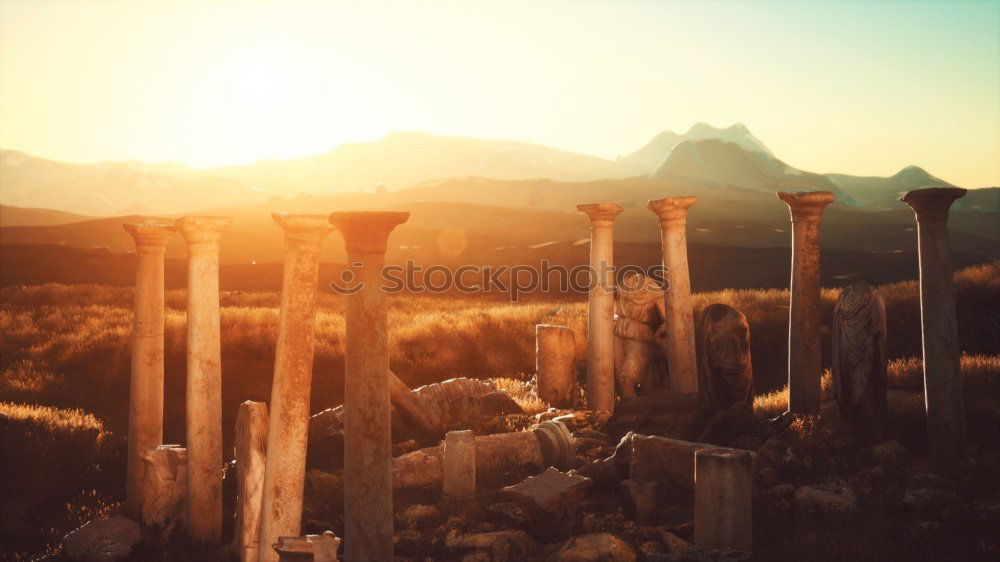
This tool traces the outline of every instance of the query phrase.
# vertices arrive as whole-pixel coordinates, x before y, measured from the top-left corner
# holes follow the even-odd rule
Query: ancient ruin
[[[281,306],[269,416],[268,443],[262,504],[259,555],[262,562],[278,561],[278,554],[270,547],[282,536],[296,536],[300,534],[302,499],[306,461],[316,306],[320,246],[333,229],[323,216],[273,213],[272,217],[284,231],[287,250],[283,273]]]
[[[702,312],[698,331],[699,353],[699,387],[703,398],[715,409],[725,410],[737,402],[752,404],[754,393],[753,369],[750,347],[750,334],[749,325],[744,314],[725,304],[714,304],[706,307]]]
[[[851,285],[842,290],[834,311],[831,368],[834,389],[841,418],[850,423],[861,424],[868,431],[877,431],[887,412],[887,369],[885,304],[873,286],[863,281]]]
[[[624,209],[619,205],[607,203],[578,205],[577,209],[587,215],[591,220],[590,279],[587,366],[587,397],[590,408],[597,411],[612,412],[615,404],[613,315],[614,311],[614,289],[613,226],[615,218]]]
[[[132,343],[126,499],[126,512],[136,520],[142,518],[146,473],[143,456],[162,443],[163,427],[164,341],[164,257],[167,241],[177,231],[173,225],[161,224],[125,224],[124,228],[134,238],[136,250],[136,275]]]
[[[790,211],[792,227],[792,269],[790,287],[789,335],[788,352],[788,384],[789,388],[788,411],[797,414],[818,414],[820,410],[820,379],[822,371],[821,362],[820,335],[821,312],[820,308],[819,253],[820,218],[824,208],[835,200],[831,192],[820,191],[816,192],[777,193],[778,198],[787,203]]]
[[[539,397],[555,407],[570,407],[575,403],[576,383],[575,356],[576,348],[575,337],[570,327],[544,324],[538,324],[536,328],[536,371]]]
[[[670,351],[668,355],[670,386],[671,393],[693,393],[698,391],[698,380],[694,325],[687,253],[686,225],[688,209],[697,202],[697,197],[688,196],[649,201],[647,206],[660,220],[664,275],[666,285],[664,295],[666,335],[666,346]]]
[[[197,540],[216,545],[222,541],[222,399],[219,294],[219,253],[222,230],[232,222],[230,217],[199,217],[187,216],[176,221],[176,228],[186,239],[188,252],[187,313],[187,355],[186,418],[187,424],[188,476],[187,483],[188,531]]]
[[[626,275],[620,284],[614,321],[616,378],[623,399],[637,396],[640,388],[644,394],[660,388],[668,388],[669,383],[667,379],[668,357],[664,341],[667,330],[665,324],[664,291],[655,281],[640,274]]]
[[[752,487],[751,452],[729,449],[711,448],[696,451],[694,455],[695,473],[695,498],[694,502],[695,518],[695,546],[716,549],[732,549],[745,552],[752,552]]]
[[[354,212],[330,214],[329,220],[344,237],[348,260],[356,270],[360,290],[347,296],[346,327],[344,426],[345,526],[345,559],[349,562],[368,560],[387,560],[392,558],[392,474],[389,352],[386,313],[386,296],[381,284],[388,238],[391,231],[410,217],[407,212]]]
[[[234,453],[236,464],[236,508],[234,523],[232,548],[241,562],[257,562],[259,555],[259,542],[261,523],[261,512],[266,458],[268,421],[267,404],[260,402],[246,401],[241,404],[237,416]]]
[[[964,188],[922,188],[907,193],[901,199],[914,210],[917,222],[920,277],[920,293],[923,351],[924,387],[929,445],[932,458],[939,467],[947,467],[956,461],[965,444],[965,423],[964,400],[950,250],[947,223],[951,203],[967,194]]]

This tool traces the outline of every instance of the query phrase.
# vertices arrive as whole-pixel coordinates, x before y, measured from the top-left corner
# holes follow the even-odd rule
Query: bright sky
[[[844,2],[457,3],[358,4],[123,2],[14,2],[0,1],[0,146],[54,159],[81,162],[105,160],[173,160],[203,167],[323,153],[344,142],[378,139],[395,130],[522,140],[612,158],[632,152],[664,128],[682,132],[699,120],[723,127],[741,120],[785,162],[810,171],[889,176],[908,164],[919,164],[941,178],[966,186],[1000,185],[1000,2]]]

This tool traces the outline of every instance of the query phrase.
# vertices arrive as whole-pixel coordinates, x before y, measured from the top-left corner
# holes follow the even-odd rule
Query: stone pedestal
[[[821,353],[820,338],[821,319],[819,254],[820,218],[825,207],[835,200],[832,192],[806,192],[790,193],[778,192],[777,196],[789,205],[793,230],[792,241],[792,269],[790,285],[790,308],[788,366],[789,412],[800,414],[818,414],[820,410]]]
[[[274,219],[284,231],[287,250],[283,273],[281,307],[270,406],[267,457],[265,470],[259,555],[262,562],[276,562],[279,556],[272,547],[280,536],[295,536],[300,534],[314,348],[316,302],[320,250],[323,241],[333,229],[322,216],[272,213]]]
[[[671,393],[680,394],[694,393],[698,391],[698,378],[694,323],[687,253],[686,230],[687,209],[697,202],[697,197],[689,196],[648,201],[648,208],[656,214],[660,221],[665,285],[665,323],[667,330],[667,348],[669,387]]]
[[[222,440],[221,365],[219,284],[219,249],[222,230],[232,222],[231,217],[195,217],[189,216],[176,220],[176,227],[186,240],[188,249],[186,427],[189,472],[187,484],[188,531],[195,540],[208,544],[220,544],[222,535]]]
[[[695,546],[710,549],[733,549],[746,552],[752,551],[752,489],[751,454],[746,451],[713,448],[700,450],[695,453]]]
[[[578,209],[591,219],[591,244],[590,257],[591,283],[588,305],[589,317],[588,328],[587,383],[587,397],[590,408],[596,411],[613,412],[615,402],[614,361],[614,291],[613,226],[615,218],[623,209],[620,205],[605,203],[577,205]]]
[[[127,465],[126,500],[126,514],[138,521],[142,516],[145,467],[142,456],[162,443],[163,425],[164,335],[164,257],[167,240],[176,232],[174,225],[160,224],[124,224],[124,228],[134,239],[136,246],[136,280],[134,301]]]
[[[952,467],[965,446],[964,400],[954,292],[947,222],[950,206],[954,200],[964,196],[968,190],[957,188],[927,188],[908,192],[902,199],[915,211],[918,230],[924,381],[924,388],[930,455],[939,468]]]
[[[262,498],[266,459],[268,420],[267,404],[261,402],[245,401],[240,405],[237,417],[234,443],[236,466],[237,492],[236,509],[233,533],[233,548],[240,562],[257,562],[259,555],[258,551],[261,523]]]
[[[571,329],[566,326],[539,324],[536,328],[536,367],[538,394],[540,398],[552,406],[559,408],[571,408],[575,401],[575,338]]]
[[[456,500],[464,500],[474,497],[476,489],[476,446],[474,434],[470,429],[461,431],[452,431],[446,434],[443,452],[443,480],[442,493],[446,498]]]
[[[360,290],[347,297],[345,353],[345,441],[344,464],[345,490],[345,559],[349,562],[368,560],[391,560],[393,555],[393,526],[390,383],[386,299],[381,276],[390,232],[410,217],[408,212],[346,212],[330,214],[329,221],[343,234],[348,262],[354,265]]]
[[[142,457],[145,467],[142,514],[141,520],[144,525],[162,527],[177,521],[183,523],[187,516],[186,499],[188,457],[186,449],[176,445],[161,445],[147,451]]]

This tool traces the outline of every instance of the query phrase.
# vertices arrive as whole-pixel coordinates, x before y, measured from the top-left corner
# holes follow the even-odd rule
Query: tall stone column
[[[954,200],[964,196],[967,189],[935,187],[910,191],[901,198],[915,211],[918,231],[924,382],[924,388],[929,447],[931,458],[938,467],[952,466],[964,448],[965,436],[964,400],[954,292],[947,221],[950,207]]]
[[[589,408],[596,411],[613,412],[615,399],[614,364],[614,291],[613,226],[615,218],[623,209],[620,205],[605,203],[577,205],[578,209],[591,219],[591,248],[590,253],[591,285],[589,293],[588,310],[587,395]]]
[[[333,229],[322,216],[272,213],[272,217],[284,230],[287,249],[283,273],[281,305],[269,415],[268,443],[266,457],[259,551],[261,562],[276,562],[279,556],[272,547],[280,536],[295,536],[300,534],[309,418],[310,396],[314,350],[316,303],[320,251],[322,243]]]
[[[177,231],[172,224],[124,224],[124,228],[134,239],[136,246],[136,280],[134,300],[129,421],[127,456],[126,511],[131,518],[141,521],[146,472],[143,456],[162,443],[163,425],[164,347],[164,257],[167,240]]]
[[[678,394],[698,393],[698,378],[695,336],[686,236],[686,217],[689,208],[697,202],[697,197],[687,196],[649,201],[647,207],[658,216],[660,224],[665,284],[664,294],[667,337],[667,349],[670,392]]]
[[[575,337],[573,331],[567,326],[540,324],[536,326],[536,371],[538,396],[552,406],[559,408],[568,408],[574,406],[576,375],[574,366],[575,358]]]
[[[187,489],[188,531],[195,540],[212,545],[222,542],[222,444],[221,361],[219,285],[219,252],[222,230],[232,222],[231,217],[197,217],[189,216],[176,220],[176,227],[186,240],[188,249],[186,422],[188,466]]]
[[[393,556],[393,520],[390,383],[386,299],[381,277],[389,233],[409,217],[409,212],[341,212],[331,214],[329,220],[344,237],[348,262],[356,265],[358,291],[348,296],[346,309],[344,433],[345,523],[345,559],[349,562],[372,560],[391,560]]]
[[[793,230],[792,239],[792,262],[791,266],[788,359],[789,412],[799,414],[818,414],[820,410],[821,353],[820,338],[821,310],[820,294],[819,257],[820,217],[826,206],[835,200],[831,192],[815,192],[777,193],[778,198],[786,202],[790,210]]]

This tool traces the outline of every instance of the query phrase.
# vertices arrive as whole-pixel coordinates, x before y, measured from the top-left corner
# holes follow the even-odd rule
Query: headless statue
[[[734,308],[724,304],[711,304],[702,311],[698,334],[699,348],[699,387],[702,397],[713,410],[726,410],[735,403],[743,401],[752,404],[754,392],[749,326],[744,315]]]
[[[652,279],[640,274],[625,276],[619,288],[614,321],[616,378],[623,398],[635,397],[641,392],[645,394],[653,389],[667,387],[667,367],[665,342],[665,307],[662,287]]]
[[[884,302],[869,283],[862,281],[842,290],[834,311],[832,357],[833,384],[841,417],[847,422],[880,424],[887,411],[887,375],[886,326]]]

